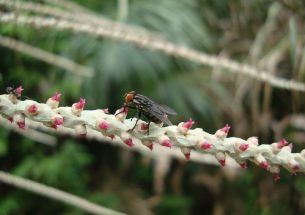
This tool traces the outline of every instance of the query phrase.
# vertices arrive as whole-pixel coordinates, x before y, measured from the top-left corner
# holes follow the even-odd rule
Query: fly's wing
[[[157,118],[161,121],[168,125],[173,125],[167,117],[168,114],[173,115],[177,114],[176,113],[175,111],[165,105],[161,105],[157,103],[156,103],[145,96],[140,94],[137,94],[136,96],[136,100],[133,101],[142,105],[143,112],[144,111],[149,113],[152,115]]]
[[[159,105],[163,111],[165,113],[171,115],[176,115],[177,114],[176,111],[169,107],[163,104],[159,104]]]
[[[168,125],[172,125],[171,121],[168,119],[167,114],[170,114],[172,115],[175,114],[177,113],[171,109],[170,108],[171,112],[169,113],[169,109],[167,110],[164,109],[164,107],[156,103],[152,103],[150,107],[150,110],[153,115],[161,121]],[[166,105],[165,107],[167,107]]]

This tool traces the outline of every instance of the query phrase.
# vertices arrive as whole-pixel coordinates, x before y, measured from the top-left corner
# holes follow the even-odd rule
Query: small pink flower
[[[184,155],[187,162],[188,161],[190,160],[190,154],[191,156],[190,152],[189,153],[185,153]]]
[[[85,105],[85,99],[81,98],[79,101],[79,102],[73,104],[71,110],[76,116],[80,116],[82,111],[83,111],[83,109]]]
[[[242,145],[241,143],[239,147],[240,151],[244,152],[245,151],[249,148],[249,144],[245,143],[242,143]]]
[[[204,141],[204,142],[200,144],[200,148],[204,150],[208,150],[212,148],[213,145],[206,141]]]
[[[145,131],[149,129],[149,125],[145,123],[141,123],[140,125],[140,129]]]
[[[241,168],[245,169],[249,166],[247,166],[247,162],[243,162],[239,163],[239,164]]]
[[[58,114],[57,114],[53,116],[51,120],[52,121],[52,125],[51,127],[55,129],[57,129],[58,126],[63,124],[64,120],[62,116]]]
[[[276,181],[280,180],[280,174],[278,173],[272,173],[272,178],[273,176],[274,181]]]
[[[281,140],[277,143],[277,148],[280,149],[281,149],[289,143],[284,139],[283,139]]]
[[[224,158],[223,160],[219,160],[219,162],[223,168],[225,166],[226,160]]]
[[[126,117],[128,113],[128,107],[124,107],[126,106],[123,107],[119,109],[115,112],[115,116],[118,120],[122,122]]]
[[[230,127],[227,123],[224,127],[216,131],[215,134],[216,137],[222,140],[227,137],[229,131],[231,127]]]
[[[222,152],[217,152],[215,156],[217,160],[218,160],[222,167],[224,167],[226,162],[226,154]]]
[[[181,147],[181,151],[184,155],[187,162],[188,161],[190,160],[191,150],[190,148],[186,147]]]
[[[101,130],[105,130],[109,129],[110,126],[108,122],[105,121],[101,121],[98,125],[98,126]]]
[[[152,151],[153,149],[153,142],[149,140],[143,140],[142,143],[146,146]]]
[[[17,97],[20,97],[22,93],[23,90],[25,90],[21,87],[23,86],[21,86],[17,87],[14,91],[17,95]]]
[[[228,134],[231,127],[227,124],[221,129],[225,134]]]
[[[61,97],[61,93],[57,92],[54,94],[55,95],[50,98],[55,101],[60,102]]]
[[[153,144],[151,144],[146,146],[152,151],[153,149]]]
[[[61,94],[57,92],[56,92],[54,96],[53,96],[47,100],[46,104],[53,109],[58,108],[61,96]]]
[[[132,147],[134,144],[132,140],[132,138],[127,138],[129,139],[125,139],[124,142],[127,146]]]
[[[31,114],[32,115],[33,115],[37,114],[38,110],[38,108],[36,104],[34,104],[30,105],[27,109],[27,112]]]
[[[172,143],[169,139],[166,139],[162,141],[161,144],[161,145],[166,147],[171,148],[173,144]]]
[[[25,129],[25,121],[18,121],[20,122],[16,122],[19,128],[21,129]]]
[[[293,173],[295,174],[300,168],[300,164],[294,159],[290,159],[288,163],[288,166],[289,168],[292,172]]]
[[[25,129],[25,116],[22,114],[17,114],[15,115],[14,116],[14,120],[20,129]]]
[[[107,136],[111,138],[111,140],[114,140],[115,139],[115,135],[114,134],[110,134],[112,135]]]
[[[259,163],[259,166],[263,169],[268,169],[270,166],[267,161],[263,161]]]
[[[13,117],[9,117],[7,119],[11,122],[9,123],[13,123]]]
[[[183,123],[182,127],[183,127],[189,130],[190,128],[191,130],[191,128],[195,122],[190,118],[187,122]]]
[[[81,98],[80,98],[79,102],[75,103],[74,104],[76,109],[82,110],[84,108],[85,104],[85,99]]]

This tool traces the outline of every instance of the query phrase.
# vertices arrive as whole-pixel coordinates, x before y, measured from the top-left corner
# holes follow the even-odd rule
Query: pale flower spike
[[[85,103],[85,99],[81,98],[79,102],[75,103],[70,107],[59,107],[59,103],[61,94],[57,93],[48,99],[46,103],[41,103],[31,100],[19,100],[16,95],[21,95],[23,88],[18,86],[13,93],[0,95],[0,114],[11,122],[16,123],[19,128],[26,129],[26,120],[30,123],[32,121],[41,122],[43,126],[53,127],[54,128],[63,127],[74,130],[76,134],[85,138],[89,130],[93,130],[102,137],[105,137],[110,140],[121,141],[129,147],[139,144],[145,145],[149,150],[153,150],[153,144],[159,144],[168,148],[163,150],[171,150],[172,147],[179,147],[186,160],[192,160],[191,155],[191,150],[196,150],[203,153],[208,153],[214,156],[219,162],[221,166],[225,166],[226,162],[226,156],[230,156],[239,164],[241,168],[247,168],[247,161],[251,161],[263,169],[270,171],[275,182],[280,179],[280,166],[293,174],[305,172],[305,149],[298,153],[292,153],[292,144],[284,139],[271,144],[259,144],[258,137],[250,137],[246,140],[236,137],[227,137],[231,126],[227,124],[222,128],[217,130],[214,134],[210,134],[199,128],[191,129],[194,123],[193,119],[166,127],[151,122],[148,126],[148,123],[140,120],[134,130],[135,120],[127,119],[128,107],[119,108],[114,114],[109,114],[107,109],[88,110],[84,110]]]

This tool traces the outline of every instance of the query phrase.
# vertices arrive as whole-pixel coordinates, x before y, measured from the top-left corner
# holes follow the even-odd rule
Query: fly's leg
[[[142,112],[140,111],[138,111],[138,117],[135,124],[131,130],[130,128],[130,131],[134,130],[138,122],[141,117]]]
[[[127,105],[122,106],[125,107],[133,109],[137,109],[135,107]],[[124,112],[124,108],[123,110],[115,114],[115,116],[116,116]],[[134,117],[133,116],[133,118],[134,118]]]
[[[138,114],[138,120],[140,117],[139,116],[139,112],[136,112],[131,119],[132,122],[133,118],[135,118],[136,114]]]

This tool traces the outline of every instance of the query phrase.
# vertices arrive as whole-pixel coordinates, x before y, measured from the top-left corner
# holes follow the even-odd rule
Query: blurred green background
[[[304,111],[305,107],[304,94],[291,91],[272,88],[269,84],[257,82],[247,77],[216,68],[206,67],[186,60],[174,58],[157,52],[140,48],[128,43],[77,33],[56,31],[52,28],[38,29],[28,26],[24,27],[0,23],[0,35],[16,39],[69,59],[94,70],[94,76],[85,78],[71,73],[0,45],[0,90],[4,93],[7,86],[24,86],[24,96],[43,102],[57,91],[62,92],[61,106],[71,105],[81,97],[86,98],[86,109],[109,108],[110,114],[122,106],[124,93],[135,90],[175,109],[179,115],[171,119],[175,123],[193,118],[197,126],[211,133],[228,123],[233,127],[229,135],[245,139],[251,136],[258,136],[261,143],[269,144],[283,138],[294,143],[294,152],[305,148],[304,122],[305,118]],[[270,173],[250,164],[248,169],[236,172],[226,171],[217,166],[170,159],[163,178],[158,167],[158,161],[110,144],[58,135],[56,146],[49,146],[36,142],[3,127],[0,131],[0,169],[24,177],[70,192],[107,207],[130,214],[173,214],[178,215],[195,214],[247,214],[251,215],[292,214],[305,214],[305,184],[303,175],[293,176],[284,169],[281,173],[281,181],[274,182]],[[304,35],[305,15],[305,2],[301,0],[268,1],[264,0],[235,1],[189,0],[91,0],[83,1],[73,1],[111,20],[140,27],[154,32],[170,41],[210,54],[222,56],[266,70],[277,76],[305,82],[305,39]],[[67,214],[87,214],[71,206],[21,190],[0,183],[0,214]],[[0,5],[1,12],[12,11],[4,5]],[[35,14],[18,11],[30,15]]]

